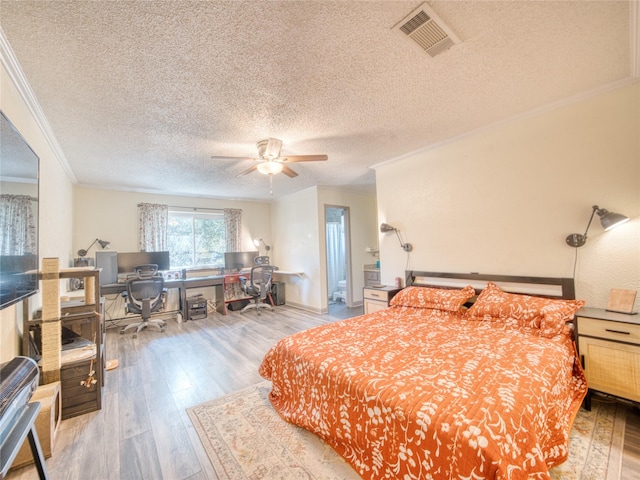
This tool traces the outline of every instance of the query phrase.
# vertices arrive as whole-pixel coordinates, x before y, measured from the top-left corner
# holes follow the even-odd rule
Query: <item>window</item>
[[[175,211],[170,210],[168,219],[167,242],[172,269],[194,267],[224,267],[224,253],[226,249],[226,237],[224,217],[223,212]]]

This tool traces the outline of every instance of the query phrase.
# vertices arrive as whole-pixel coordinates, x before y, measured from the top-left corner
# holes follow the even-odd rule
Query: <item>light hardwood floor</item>
[[[249,386],[263,380],[256,371],[265,353],[276,341],[292,333],[362,313],[362,308],[348,309],[343,306],[331,307],[331,315],[316,315],[287,307],[277,307],[275,312],[263,310],[258,317],[254,311],[244,313],[234,312],[227,316],[213,314],[205,319],[181,323],[169,320],[165,334],[152,331],[140,333],[135,340],[129,335],[120,336],[115,328],[109,329],[107,335],[107,357],[119,360],[119,367],[107,373],[102,410],[63,421],[55,444],[53,456],[46,461],[51,480],[118,479],[142,479],[193,480],[217,478],[184,409]],[[627,430],[632,445],[624,460],[625,470],[624,480],[639,479],[637,474],[640,456],[640,416],[631,412],[629,417],[632,424]],[[32,466],[10,472],[7,478],[13,480],[38,478]]]
[[[621,480],[640,480],[640,409],[636,406],[629,409],[627,413],[625,429],[624,451],[622,461],[622,471]]]

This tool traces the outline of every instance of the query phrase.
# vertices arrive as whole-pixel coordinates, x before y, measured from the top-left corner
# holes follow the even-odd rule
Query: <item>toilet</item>
[[[333,301],[336,302],[339,300],[341,300],[346,303],[346,280],[342,280],[338,282],[338,291],[334,292],[333,295]]]

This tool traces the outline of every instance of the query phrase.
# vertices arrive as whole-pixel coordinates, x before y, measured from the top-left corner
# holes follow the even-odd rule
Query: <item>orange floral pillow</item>
[[[487,287],[481,292],[473,306],[465,314],[469,320],[484,320],[493,321],[505,319],[515,319],[520,325],[539,330],[539,335],[549,337],[556,335],[562,331],[565,323],[571,320],[578,309],[586,303],[581,300],[558,300],[504,292],[500,287],[492,282],[488,282]]]
[[[471,286],[467,286],[462,289],[445,289],[431,288],[410,286],[405,288],[393,297],[390,303],[391,306],[403,306],[434,309],[455,312],[459,311],[466,301],[475,295],[475,289]]]

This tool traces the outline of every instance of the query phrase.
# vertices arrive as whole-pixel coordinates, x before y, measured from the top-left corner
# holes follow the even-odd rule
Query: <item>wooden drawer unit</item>
[[[632,343],[640,346],[640,324],[622,323],[608,320],[604,320],[585,317],[581,317],[579,321],[580,335],[611,340],[619,342]]]
[[[101,409],[102,379],[102,372],[96,369],[96,361],[88,360],[62,366],[61,371],[62,397],[62,419],[67,419],[79,415]],[[90,371],[95,371],[94,377],[97,382],[86,386],[81,384],[89,378]]]
[[[640,322],[636,316],[610,312],[598,309],[586,308],[580,310],[575,318],[576,325],[579,355],[585,371],[589,388],[598,391],[635,401],[640,403]]]
[[[380,288],[368,288],[366,286],[363,290],[364,304],[364,312],[365,314],[388,308],[390,300],[402,289],[389,286],[385,286]]]

